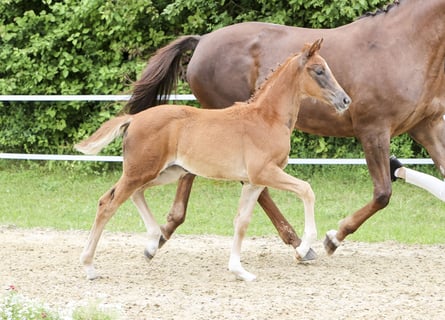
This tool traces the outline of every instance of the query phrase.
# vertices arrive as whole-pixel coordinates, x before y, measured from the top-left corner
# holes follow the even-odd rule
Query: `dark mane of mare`
[[[358,18],[360,19],[366,17],[375,16],[381,14],[387,13],[394,7],[399,5],[402,0],[394,0],[394,2],[385,6],[385,7],[377,9],[376,11],[372,12],[368,12]]]
[[[201,36],[184,36],[175,40],[157,52],[149,61],[139,80],[134,83],[133,94],[124,111],[133,114],[159,103],[156,96],[166,97],[176,85],[181,55],[188,50],[194,50],[187,68],[187,79],[193,93],[204,108],[218,109],[227,107],[235,102],[248,100],[272,70],[290,54],[299,50],[303,44],[324,37],[324,44],[321,53],[326,59],[338,81],[351,97],[353,102],[348,111],[339,117],[319,103],[303,102],[295,129],[322,136],[355,137],[361,142],[374,189],[371,201],[341,221],[338,232],[330,234],[327,240],[327,251],[332,254],[343,239],[355,231],[371,216],[388,205],[392,192],[389,163],[391,137],[406,133],[425,148],[442,174],[445,174],[445,37],[445,0],[398,0],[373,13],[369,13],[349,24],[334,29],[310,29],[255,22],[235,24]],[[163,230],[166,240],[184,220],[187,203],[194,177],[188,174],[179,182],[176,198]],[[275,205],[266,189],[258,200],[285,242],[295,247],[300,243],[300,239]]]

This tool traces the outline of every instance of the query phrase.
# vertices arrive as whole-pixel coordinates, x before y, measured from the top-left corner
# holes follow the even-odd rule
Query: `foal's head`
[[[315,98],[334,106],[339,113],[347,110],[351,102],[351,99],[337,82],[325,60],[318,53],[321,47],[323,39],[319,39],[312,44],[305,45],[298,57],[299,69],[300,69],[301,89],[304,95],[306,96]]]

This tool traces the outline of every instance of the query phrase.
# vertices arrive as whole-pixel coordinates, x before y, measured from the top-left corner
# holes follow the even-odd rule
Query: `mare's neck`
[[[297,56],[293,56],[285,61],[263,84],[254,96],[252,100],[258,113],[262,115],[267,121],[277,121],[292,129],[296,123],[300,104],[301,96],[299,72]]]
[[[362,18],[375,22],[375,27],[377,26],[385,31],[388,37],[397,38],[399,34],[403,36],[400,39],[404,38],[410,41],[423,42],[431,43],[431,41],[444,43],[445,37],[445,0],[400,0],[400,5],[395,5],[386,13],[381,13],[373,17]]]
[[[412,27],[414,32],[418,33],[417,38],[420,38],[427,42],[431,45],[436,46],[436,50],[442,49],[442,53],[436,52],[444,56],[445,40],[445,0],[430,0],[426,1],[418,2],[419,9],[416,13],[416,8],[411,8],[415,11],[414,15],[418,18],[415,20],[416,25]]]
[[[425,85],[430,88],[429,92],[436,91],[431,88],[437,84],[437,75],[443,75],[445,64],[445,0],[430,0],[426,1],[420,0],[403,0],[400,5],[400,15],[403,20],[405,28],[405,38],[408,38],[407,42],[400,45],[403,51],[403,46],[412,47],[417,47],[418,58],[419,62],[424,64],[425,68]]]

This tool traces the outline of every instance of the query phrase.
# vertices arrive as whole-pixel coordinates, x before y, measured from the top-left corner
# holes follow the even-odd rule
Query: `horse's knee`
[[[315,194],[312,188],[308,182],[308,189],[306,193],[308,197],[311,201],[315,201]]]
[[[303,181],[301,187],[302,191],[301,194],[301,198],[304,200],[312,203],[315,202],[315,194],[311,186],[308,182]]]

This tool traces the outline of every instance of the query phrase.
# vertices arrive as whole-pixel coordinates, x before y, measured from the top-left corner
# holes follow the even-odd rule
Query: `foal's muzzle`
[[[338,92],[334,95],[333,104],[337,112],[343,112],[347,110],[352,102],[351,98],[343,91],[344,92]]]

